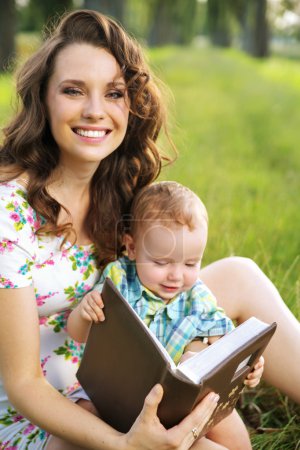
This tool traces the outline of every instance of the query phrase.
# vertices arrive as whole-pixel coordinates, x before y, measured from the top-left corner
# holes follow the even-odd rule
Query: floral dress
[[[62,237],[41,237],[36,235],[36,231],[43,222],[43,218],[38,217],[27,201],[26,189],[14,181],[4,183],[0,183],[0,287],[5,289],[20,288],[33,285],[35,293],[40,325],[40,361],[43,372],[47,380],[64,395],[70,397],[77,387],[76,373],[83,349],[83,345],[76,342],[70,338],[66,332],[66,321],[71,309],[79,302],[85,293],[91,289],[99,277],[99,273],[96,267],[95,249],[93,245],[85,246],[71,246],[66,244],[61,249]],[[45,448],[48,436],[46,432],[37,427],[19,414],[9,402],[0,377],[0,450],[37,450]]]

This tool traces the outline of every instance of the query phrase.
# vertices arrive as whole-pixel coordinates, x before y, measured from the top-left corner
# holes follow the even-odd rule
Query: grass
[[[170,47],[150,51],[150,60],[155,71],[172,90],[174,98],[171,129],[173,138],[180,152],[177,162],[163,171],[161,178],[175,179],[189,186],[198,193],[207,206],[210,219],[210,233],[204,264],[231,254],[245,255],[253,258],[276,284],[287,304],[296,316],[300,319],[300,235],[299,231],[300,215],[299,201],[300,191],[300,154],[299,150],[300,130],[300,80],[299,61],[274,57],[264,61],[254,60],[234,50],[216,50],[208,48],[181,48]],[[300,449],[300,407],[273,389],[263,385],[258,391],[246,392],[241,400],[240,409],[251,431],[254,450],[290,450]],[[11,113],[11,101],[12,83],[10,75],[1,75],[0,80],[0,125],[4,125]],[[32,41],[22,38],[19,45],[22,52],[30,51]]]
[[[231,254],[242,255],[252,257],[275,283],[284,299],[295,315],[300,319],[300,236],[299,232],[300,156],[298,145],[300,134],[300,79],[299,62],[275,57],[260,62],[234,50],[167,48],[151,51],[151,61],[155,70],[171,89],[175,100],[172,124],[174,140],[179,150],[179,157],[176,163],[163,172],[161,178],[174,179],[188,185],[199,194],[207,206],[210,218],[209,237],[204,264]],[[295,450],[300,448],[300,407],[273,389],[263,385],[261,390],[245,394],[239,409],[250,430],[253,449],[258,450]],[[256,422],[253,423],[253,410],[256,414]]]
[[[171,89],[175,98],[173,126],[173,136],[179,151],[179,157],[176,163],[164,171],[162,177],[175,179],[187,184],[199,194],[207,206],[210,219],[210,235],[205,257],[205,263],[230,254],[238,254],[254,258],[275,282],[286,301],[298,318],[300,317],[299,295],[300,241],[299,229],[300,211],[298,207],[300,190],[300,155],[298,150],[300,110],[300,85],[299,62],[272,58],[265,61],[256,61],[234,50],[222,51],[207,49],[181,49],[171,48],[151,52],[151,59],[156,70]]]

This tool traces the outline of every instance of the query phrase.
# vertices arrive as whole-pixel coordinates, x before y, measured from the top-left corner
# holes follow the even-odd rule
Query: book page
[[[184,374],[194,382],[198,384],[205,375],[232,354],[236,350],[252,339],[267,327],[268,325],[261,321],[253,317],[240,325],[235,329],[212,344],[205,349],[190,358],[186,360],[177,367],[177,370]],[[251,356],[249,355],[249,360]]]

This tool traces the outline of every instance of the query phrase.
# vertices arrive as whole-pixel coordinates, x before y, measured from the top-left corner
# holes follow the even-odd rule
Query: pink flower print
[[[3,442],[2,445],[0,442],[0,450],[18,450],[17,446],[9,446],[8,448],[9,441],[5,441],[7,442]]]
[[[24,417],[20,415],[16,415],[18,416],[13,417],[13,422],[18,422],[22,420],[23,418]]]
[[[10,214],[10,218],[15,222],[19,222],[20,220],[20,215],[18,213],[14,212]]]
[[[67,259],[68,261],[69,255],[69,250],[67,249],[63,249],[61,252],[61,259]]]
[[[53,256],[53,252],[52,251],[48,259],[42,263],[40,264],[36,264],[36,268],[39,269],[46,267],[48,265],[53,266],[54,264],[54,260],[50,258],[54,257]]]
[[[37,218],[33,216],[35,215],[30,215],[28,214],[26,218],[27,222],[30,223],[30,224],[35,231],[37,231],[41,226],[41,221]]]
[[[57,294],[59,293],[57,292],[49,292],[48,295],[41,295],[36,292],[36,290],[35,289],[36,300],[37,306],[43,306],[45,304],[46,300],[52,297]]]
[[[29,424],[25,429],[23,432],[24,435],[26,435],[33,431],[35,427],[33,424]]]
[[[42,317],[40,317],[39,320],[39,325],[45,325],[43,324],[47,323],[48,317],[46,316]]]
[[[17,288],[18,286],[13,284],[12,281],[11,281],[7,278],[1,276],[1,273],[0,276],[0,286],[6,288]]]
[[[76,364],[77,362],[78,364],[79,358],[77,356],[72,357],[72,361],[71,359],[72,363]]]
[[[14,247],[14,246],[13,242],[12,242],[7,239],[3,239],[0,243],[0,254],[2,254],[6,251],[10,252],[13,251]]]
[[[43,374],[46,378],[47,372],[45,369],[45,366],[47,362],[50,358],[51,357],[50,355],[45,358],[41,360],[41,367],[43,371]]]
[[[74,384],[70,386],[65,390],[64,395],[67,396],[72,393],[81,386],[79,382],[77,381],[75,382],[74,383]]]
[[[32,226],[34,222],[34,221],[33,217],[30,215],[28,215],[26,219],[27,219],[27,222],[31,224]]]

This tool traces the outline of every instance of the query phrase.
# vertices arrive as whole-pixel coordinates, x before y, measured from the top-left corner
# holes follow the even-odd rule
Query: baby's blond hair
[[[130,226],[130,234],[135,237],[139,230],[146,222],[155,221],[163,222],[166,226],[187,225],[191,231],[200,224],[208,225],[208,218],[207,211],[204,204],[196,194],[188,188],[175,181],[163,181],[154,183],[143,188],[135,197],[131,207]]]

